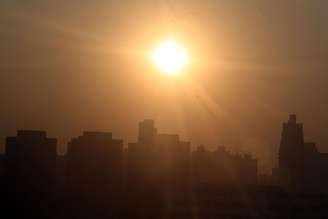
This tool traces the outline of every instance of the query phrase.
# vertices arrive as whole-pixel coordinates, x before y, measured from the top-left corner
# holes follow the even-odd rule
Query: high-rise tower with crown
[[[292,186],[299,186],[303,180],[304,150],[303,123],[298,123],[296,119],[296,115],[290,115],[289,119],[287,123],[283,123],[283,126],[279,151],[279,168],[282,169],[288,170],[290,177],[290,182]]]

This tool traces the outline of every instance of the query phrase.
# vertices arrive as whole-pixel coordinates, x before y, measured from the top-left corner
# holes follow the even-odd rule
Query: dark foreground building
[[[319,152],[316,147],[315,143],[309,142],[304,142],[303,124],[296,121],[296,115],[290,115],[289,121],[283,124],[279,154],[279,167],[273,170],[274,183],[289,190],[296,191],[319,192],[328,192],[328,154]]]
[[[172,134],[158,134],[156,129],[152,120],[145,120],[139,123],[139,134],[137,143],[130,143],[128,149],[128,184],[129,182],[142,187],[150,187],[159,186],[164,187],[167,189],[185,189],[190,180],[190,143],[188,142],[180,141],[179,136]]]
[[[91,218],[95,215],[102,215],[102,217],[110,217],[117,213],[122,196],[123,180],[122,182],[123,166],[123,141],[121,140],[112,138],[112,133],[96,132],[84,132],[83,135],[73,139],[68,143],[67,152],[67,192],[74,217],[82,217]]]
[[[5,157],[6,174],[7,178],[12,186],[15,186],[15,190],[20,190],[33,193],[48,195],[53,191],[55,183],[56,157],[56,152],[57,140],[53,138],[47,138],[46,132],[40,131],[27,131],[23,130],[18,132],[16,137],[7,137],[6,142],[6,159]]]
[[[216,151],[211,152],[211,151],[206,150],[204,146],[199,146],[196,150],[192,152],[192,158],[193,182],[195,186],[200,187],[207,187],[215,188],[234,185],[237,186],[255,186],[257,183],[257,160],[248,154],[244,155],[237,154],[233,154],[227,151],[225,147],[219,146]]]
[[[174,202],[178,197],[185,201],[190,189],[190,142],[185,142],[180,140],[178,135],[170,134],[158,134],[157,130],[154,126],[154,120],[145,120],[139,123],[138,138],[138,142],[129,144],[128,148],[127,165],[127,174],[126,193],[129,200],[127,204],[130,213],[127,217],[140,218],[157,218],[171,211],[175,207]]]
[[[47,217],[51,212],[51,206],[54,202],[55,188],[56,164],[56,152],[57,140],[53,138],[48,138],[45,131],[36,131],[22,130],[17,132],[17,136],[13,137],[7,137],[5,151],[6,149],[5,162],[5,186],[9,201],[5,203],[11,205],[4,209],[9,209],[19,207],[19,210],[12,211],[12,217],[20,217],[24,215],[27,216],[39,217],[37,216]]]

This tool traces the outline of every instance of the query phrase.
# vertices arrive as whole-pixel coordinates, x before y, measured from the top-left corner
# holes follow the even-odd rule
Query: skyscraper
[[[10,187],[15,187],[16,191],[30,192],[36,194],[50,195],[48,194],[53,191],[55,180],[56,158],[56,152],[57,140],[54,138],[47,138],[46,133],[47,132],[41,131],[19,130],[16,137],[7,137],[6,142],[6,156],[5,160],[6,170],[6,174],[9,180]]]
[[[303,124],[296,121],[296,115],[290,115],[289,121],[283,124],[279,153],[279,167],[274,169],[273,170],[273,178],[275,183],[288,189],[302,191],[328,191],[326,184],[328,183],[328,153],[320,153],[317,149],[315,143],[304,141],[303,130]]]
[[[283,126],[279,151],[279,167],[281,170],[285,170],[286,174],[290,174],[290,180],[291,186],[296,187],[301,186],[303,180],[304,174],[303,170],[304,160],[304,148],[303,125],[302,123],[297,123],[296,115],[290,115],[289,119],[287,123],[283,123]]]
[[[100,132],[84,132],[83,135],[73,139],[68,143],[67,154],[67,182],[68,192],[71,198],[71,203],[75,209],[84,209],[76,212],[72,217],[94,217],[95,214],[105,217],[109,217],[113,215],[121,201],[122,190],[123,156],[123,141],[121,140],[112,138],[112,133]]]
[[[157,134],[157,130],[154,126],[154,121],[149,119],[145,119],[144,121],[139,122],[138,137],[138,142],[141,144],[147,145],[148,144],[152,144]]]

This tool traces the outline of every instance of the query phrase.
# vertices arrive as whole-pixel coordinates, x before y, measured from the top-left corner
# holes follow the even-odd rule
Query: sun
[[[176,75],[181,74],[186,67],[189,62],[189,57],[187,52],[185,48],[179,43],[175,40],[173,39],[169,39],[162,42],[152,51],[151,58],[153,63],[158,69],[160,71],[164,74],[169,75]]]

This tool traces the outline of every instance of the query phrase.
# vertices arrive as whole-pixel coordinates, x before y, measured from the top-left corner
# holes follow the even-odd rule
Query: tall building
[[[139,122],[138,137],[138,143],[145,145],[147,145],[152,144],[157,135],[157,130],[154,126],[154,121],[149,119],[145,119],[144,121]]]
[[[188,188],[188,184],[190,180],[190,152],[191,148],[190,146],[190,142],[180,141],[179,136],[172,134],[158,134],[155,139],[154,146],[155,153],[154,155],[155,161],[154,159],[156,169],[155,170],[156,178],[161,180],[162,185],[170,189],[184,189]]]
[[[1,180],[4,176],[5,170],[5,155],[4,154],[0,154],[0,178]]]
[[[154,167],[153,161],[154,147],[154,142],[157,135],[157,130],[154,126],[154,121],[147,119],[146,120],[139,122],[138,133],[138,141],[135,143],[128,143],[127,160],[127,187],[132,190],[136,189],[136,190],[148,188],[155,183],[151,182],[154,180],[151,174],[152,170]]]
[[[285,170],[286,174],[289,174],[291,178],[290,182],[292,186],[300,186],[300,184],[303,180],[304,174],[303,175],[304,155],[304,146],[303,125],[302,123],[297,123],[296,115],[290,115],[288,122],[283,124],[279,152],[279,167],[281,170]]]
[[[283,123],[283,126],[279,151],[279,167],[274,169],[273,170],[273,177],[275,184],[279,185],[291,190],[314,191],[314,190],[323,191],[328,191],[325,185],[328,183],[328,154],[318,152],[315,143],[304,141],[303,128],[303,124],[296,121],[296,115],[290,115],[288,123]]]
[[[14,187],[15,191],[32,192],[30,193],[49,195],[49,193],[53,192],[55,182],[56,160],[56,154],[57,140],[54,138],[48,138],[45,131],[39,131],[19,130],[16,137],[7,137],[5,151],[6,149],[5,162],[6,170],[6,175],[9,180],[10,187]]]
[[[196,148],[196,150],[192,152],[192,156],[191,160],[192,166],[192,178],[193,184],[197,186],[206,185],[210,185],[215,183],[215,177],[216,175],[213,167],[214,165],[212,157],[212,153],[207,150],[206,150],[205,146],[201,145]]]
[[[177,185],[188,179],[190,167],[190,143],[181,141],[180,140],[178,135],[168,134],[158,134],[157,130],[154,126],[154,120],[145,120],[139,123],[139,130],[138,143],[129,143],[128,154],[128,173],[129,181],[141,186],[162,185],[170,185],[174,184]]]
[[[123,155],[123,141],[121,140],[112,138],[112,133],[100,132],[84,132],[83,135],[73,139],[68,143],[67,152],[67,181],[68,191],[73,199],[82,202],[92,204],[115,202],[120,197],[122,189]]]
[[[167,205],[174,202],[175,196],[181,196],[188,187],[190,171],[190,142],[185,142],[180,140],[178,135],[164,134],[158,134],[156,129],[152,120],[145,120],[139,123],[139,131],[138,142],[129,144],[128,148],[127,181],[127,190],[129,194],[129,203],[131,212],[135,212],[143,218],[158,218],[162,211],[166,211],[169,207]]]

